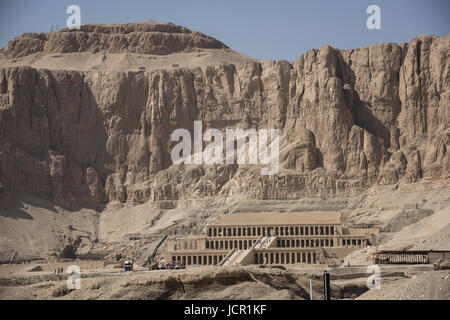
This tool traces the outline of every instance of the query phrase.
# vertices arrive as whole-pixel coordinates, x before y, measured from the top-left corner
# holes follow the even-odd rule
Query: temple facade
[[[166,260],[175,264],[190,266],[215,265],[223,266],[228,265],[271,264],[302,264],[337,263],[353,250],[370,245],[373,237],[378,232],[378,228],[343,228],[340,213],[334,212],[307,212],[309,213],[226,214],[219,216],[217,221],[207,225],[205,235],[169,239],[165,256]]]

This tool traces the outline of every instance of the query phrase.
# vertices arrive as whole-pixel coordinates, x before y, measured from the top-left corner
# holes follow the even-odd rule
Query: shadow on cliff
[[[382,139],[386,148],[391,147],[391,130],[374,114],[372,106],[368,102],[362,101],[357,90],[355,90],[356,75],[351,67],[343,58],[339,51],[338,53],[340,63],[337,67],[337,75],[341,80],[343,85],[347,84],[351,84],[352,88],[350,91],[344,88],[346,99],[346,104],[352,115],[354,124],[366,130],[373,135]],[[400,112],[400,101],[397,95],[397,101],[388,104],[391,109],[393,118],[391,121],[394,124]]]
[[[100,211],[104,208],[106,201],[105,185],[107,176],[113,172],[114,156],[107,151],[108,137],[107,124],[112,122],[108,117],[109,111],[102,112],[89,85],[85,79],[85,74],[77,72],[66,72],[62,77],[59,73],[51,74],[57,103],[47,105],[47,116],[49,124],[49,154],[53,162],[58,164],[60,171],[50,177],[51,201],[55,204],[69,211],[77,211],[84,208]]]
[[[354,123],[360,127],[366,130],[373,135],[382,139],[386,148],[389,148],[391,143],[391,136],[390,131],[373,113],[369,105],[365,102],[361,101],[358,92],[354,91],[353,97],[354,101],[352,108],[352,112]]]
[[[57,214],[59,213],[55,207],[50,200],[42,199],[36,196],[31,194],[22,193],[20,194],[12,195],[12,201],[6,206],[0,210],[0,216],[16,219],[22,219],[33,220],[34,218],[26,211],[29,207],[36,208],[42,208],[50,212]]]
[[[29,214],[25,211],[20,208],[3,208],[5,209],[0,209],[0,216],[3,217],[15,219],[20,219],[33,220],[34,218]]]

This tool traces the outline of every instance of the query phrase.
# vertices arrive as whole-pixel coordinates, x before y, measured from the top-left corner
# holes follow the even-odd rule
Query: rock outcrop
[[[207,65],[196,68],[166,68],[145,72],[113,72],[34,69],[26,66],[0,68],[0,181],[8,192],[27,192],[66,206],[76,206],[114,201],[142,203],[148,201],[185,199],[236,195],[266,199],[275,199],[362,194],[372,187],[433,180],[449,184],[450,162],[450,57],[450,35],[444,37],[422,36],[402,45],[390,43],[352,50],[340,50],[327,46],[305,52],[293,64],[286,61],[258,61],[236,64]],[[87,51],[113,53],[130,52],[167,54],[196,48],[226,48],[222,43],[205,35],[169,24],[132,24],[107,26],[83,26],[81,31],[60,31],[48,34],[27,34],[12,40],[2,53],[9,57],[20,57],[37,51],[43,54]],[[205,126],[224,130],[229,127],[280,128],[281,134],[279,174],[272,176],[261,176],[254,165],[172,165],[170,152],[175,143],[170,141],[170,134],[177,128],[193,129],[193,120],[202,120]]]
[[[202,33],[192,31],[184,27],[174,25],[170,23],[156,23],[152,21],[146,21],[141,23],[106,25],[83,25],[79,30],[66,28],[55,32],[45,33],[25,33],[14,39],[2,50],[5,55],[11,58],[19,58],[35,53],[42,53],[46,54],[59,53],[88,52],[93,53],[135,53],[163,55],[191,50],[197,48],[223,49],[227,47],[219,41]]]

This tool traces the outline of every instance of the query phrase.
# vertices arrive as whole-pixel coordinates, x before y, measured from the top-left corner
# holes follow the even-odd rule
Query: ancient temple
[[[374,235],[378,233],[378,228],[343,228],[341,220],[341,214],[337,212],[305,212],[301,213],[285,213],[225,214],[218,217],[217,221],[207,225],[205,235],[169,239],[165,256],[167,261],[175,264],[191,266],[214,265],[283,264],[301,264],[338,263],[344,257],[354,250],[370,245]]]

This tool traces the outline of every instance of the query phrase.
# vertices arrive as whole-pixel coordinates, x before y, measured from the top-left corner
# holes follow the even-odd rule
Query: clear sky
[[[24,32],[49,32],[52,25],[64,28],[67,17],[66,8],[73,3],[81,7],[81,24],[136,22],[149,19],[161,22],[170,22],[211,35],[236,50],[253,57],[263,59],[279,59],[294,60],[308,49],[317,48],[324,44],[343,49],[357,48],[383,42],[407,42],[413,37],[424,34],[445,35],[450,32],[450,0],[370,0],[230,0],[75,0],[0,0],[0,47],[4,47],[11,39]],[[381,30],[369,30],[366,26],[367,17],[366,8],[372,4],[378,5],[381,9]]]

